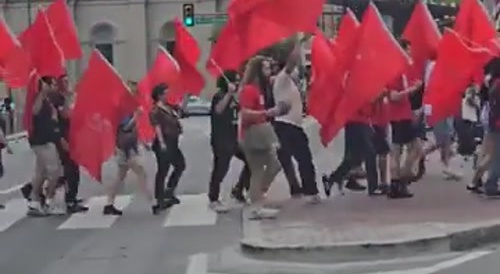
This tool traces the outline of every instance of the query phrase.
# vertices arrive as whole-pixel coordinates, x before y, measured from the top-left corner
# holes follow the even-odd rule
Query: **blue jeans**
[[[498,191],[498,181],[500,178],[500,132],[491,132],[490,135],[492,139],[493,145],[493,153],[490,164],[488,178],[485,184],[485,190],[486,194],[492,194]]]

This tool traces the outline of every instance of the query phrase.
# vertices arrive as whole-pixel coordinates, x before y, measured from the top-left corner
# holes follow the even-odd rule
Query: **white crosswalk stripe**
[[[112,229],[119,219],[124,218],[137,218],[136,214],[128,214],[126,212],[134,209],[128,209],[135,199],[132,195],[118,195],[115,201],[115,207],[124,211],[123,216],[117,216],[103,215],[103,209],[107,201],[106,196],[98,196],[90,198],[85,204],[89,207],[89,211],[85,213],[77,213],[65,216],[61,220],[54,225],[55,230],[101,229]],[[175,206],[165,212],[163,221],[158,225],[165,228],[174,227],[190,227],[213,226],[217,225],[218,214],[213,211],[209,208],[207,194],[188,195],[180,195],[178,196],[182,203]],[[27,204],[25,200],[21,199],[13,199],[8,202],[5,209],[0,211],[0,233],[6,233],[11,229],[15,229],[14,225],[19,222],[27,218]],[[35,218],[34,221],[40,220],[42,223],[44,218]],[[150,211],[145,211],[144,214],[151,214]],[[234,204],[236,210],[239,207]]]
[[[215,212],[208,208],[208,200],[206,194],[202,194],[198,195],[184,195],[180,197],[181,204],[172,208],[167,217],[165,223],[164,227],[187,226],[194,226],[211,225],[215,225],[217,220],[217,215]]]
[[[103,208],[107,202],[107,197],[103,196],[95,197],[89,199],[87,204],[89,211],[85,213],[80,213],[72,214],[70,218],[65,222],[61,224],[58,228],[59,230],[64,229],[87,229],[108,228],[112,226],[119,216],[103,215]],[[132,197],[129,195],[117,197],[115,201],[115,207],[120,210],[122,210],[127,207],[130,203]]]

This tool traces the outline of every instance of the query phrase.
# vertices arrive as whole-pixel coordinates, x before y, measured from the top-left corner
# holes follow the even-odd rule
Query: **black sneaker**
[[[5,209],[5,205],[1,204],[0,205],[0,210],[4,210]]]
[[[494,191],[485,191],[485,193],[484,193],[487,198],[500,198],[500,190],[496,190]]]
[[[123,213],[122,211],[115,208],[114,205],[106,205],[103,210],[103,214],[106,215],[110,215],[119,216],[123,215]]]
[[[331,190],[333,183],[331,182],[330,181],[327,175],[323,175],[322,177],[322,181],[324,189],[324,191],[327,197],[329,197],[331,194]]]
[[[167,190],[165,193],[165,199],[167,203],[171,203],[175,205],[178,204],[180,204],[180,200],[175,195],[173,190]]]
[[[28,200],[26,201],[31,201],[31,197],[30,199],[32,189],[32,185],[29,183],[27,183],[22,186],[20,190],[24,199]]]
[[[78,213],[86,212],[90,209],[89,208],[78,203],[71,203],[67,205],[67,211],[69,214]]]
[[[356,179],[352,178],[349,178],[347,181],[346,185],[345,183],[345,188],[346,188],[352,191],[362,191],[366,190],[366,187],[360,184],[359,183]]]
[[[236,200],[241,203],[246,203],[246,199],[244,195],[243,196],[243,191],[236,188],[233,188],[231,192],[231,196]]]

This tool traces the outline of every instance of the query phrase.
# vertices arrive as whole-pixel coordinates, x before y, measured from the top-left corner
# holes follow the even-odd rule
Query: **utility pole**
[[[33,24],[32,23],[32,19],[31,10],[32,4],[31,0],[27,0],[27,12],[29,25]]]

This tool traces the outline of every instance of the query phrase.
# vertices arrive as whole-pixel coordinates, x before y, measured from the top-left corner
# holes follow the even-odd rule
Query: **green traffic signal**
[[[194,21],[192,17],[188,17],[184,19],[184,24],[187,26],[194,26]]]

